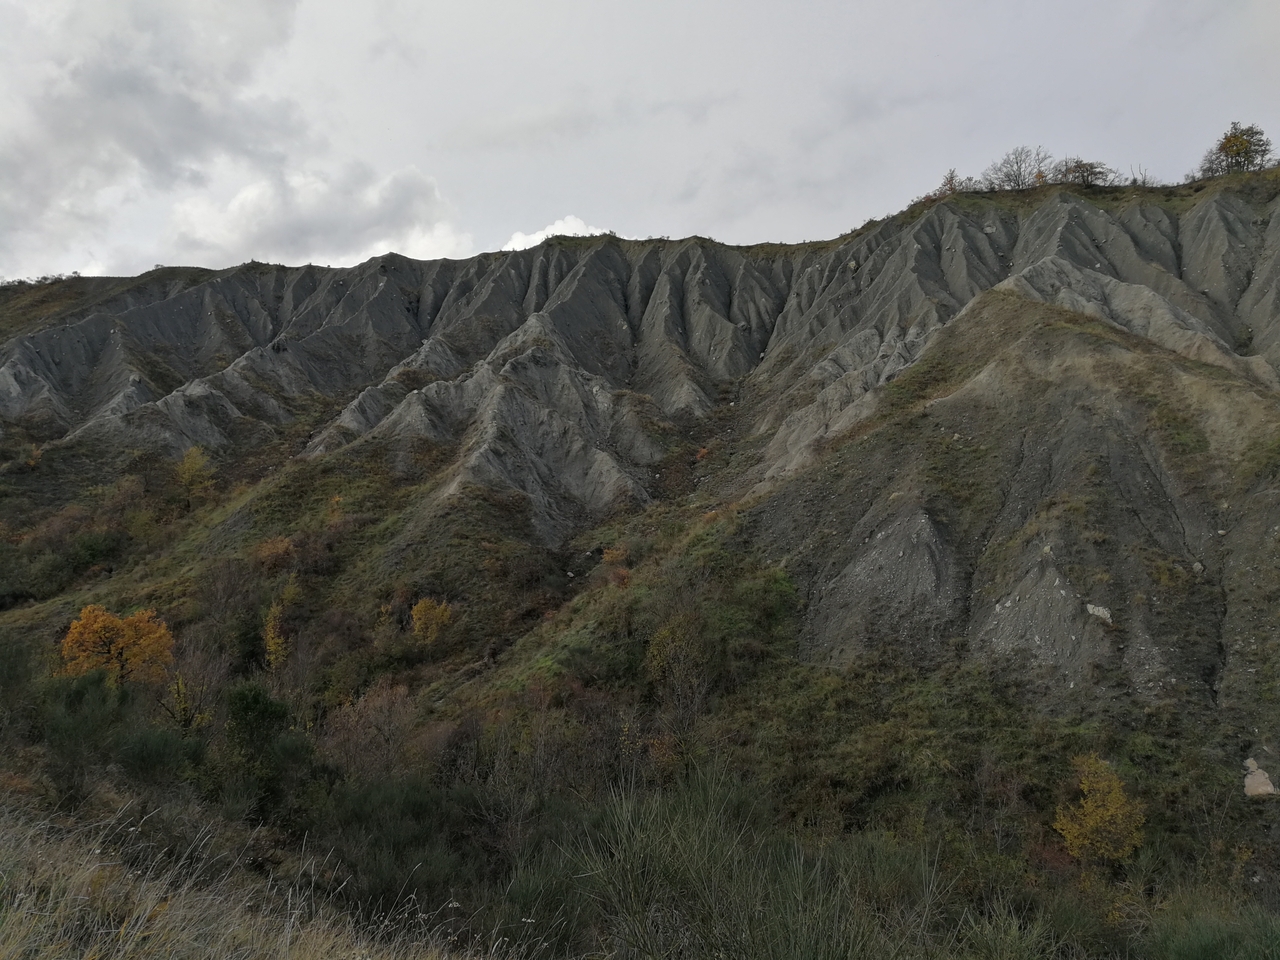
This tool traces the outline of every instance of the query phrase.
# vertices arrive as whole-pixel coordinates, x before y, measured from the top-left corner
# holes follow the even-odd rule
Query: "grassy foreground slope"
[[[379,938],[316,900],[309,890],[270,891],[236,868],[236,856],[211,856],[209,836],[180,851],[157,851],[137,842],[135,821],[123,816],[101,824],[71,825],[38,819],[10,797],[0,817],[0,955],[41,960],[70,957],[127,958],[291,957],[301,960],[359,957],[371,960],[436,960],[446,955],[444,939],[409,912],[395,918],[397,931]]]

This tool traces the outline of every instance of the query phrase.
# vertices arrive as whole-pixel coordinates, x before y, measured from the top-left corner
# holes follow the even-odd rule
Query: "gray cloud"
[[[468,150],[516,149],[549,145],[565,140],[579,139],[600,129],[609,120],[603,111],[566,103],[555,109],[537,108],[527,113],[490,117],[478,122],[474,121],[456,126],[441,138],[442,145],[453,149]]]
[[[23,109],[5,111],[0,152],[0,257],[11,258],[16,246],[73,236],[106,223],[112,199],[132,191],[205,183],[204,165],[220,154],[236,155],[259,165],[279,162],[280,134],[295,139],[306,135],[294,106],[284,100],[249,94],[242,84],[256,57],[286,39],[294,0],[221,1],[200,4],[130,0],[108,4],[85,0],[49,4],[39,12],[6,9],[8,43],[3,53],[10,62],[28,60],[27,69],[16,78]],[[244,41],[230,31],[234,23],[248,29]]]
[[[415,169],[401,170],[381,178],[368,164],[353,161],[332,173],[324,170],[294,171],[247,183],[225,204],[201,195],[179,204],[175,212],[176,246],[179,253],[201,262],[225,262],[251,258],[269,261],[353,262],[393,249],[406,255],[423,257],[458,256],[470,253],[470,238],[456,232],[447,222],[448,211],[433,181]]]
[[[1025,142],[1179,178],[1233,118],[1256,123],[1280,137],[1280,113],[1271,92],[1280,73],[1271,51],[1280,41],[1280,7],[1272,0],[1079,0],[1071,13],[1018,0],[815,1],[786,8],[758,0],[652,0],[642,8],[597,0],[469,0],[376,0],[359,7],[333,0],[47,0],[40,4],[0,0],[0,273],[11,275],[98,264],[117,271],[185,258],[220,266],[249,258],[341,262],[387,247],[428,256],[503,245],[514,233],[574,215],[630,236],[703,234],[734,242],[827,237],[898,208],[935,185],[947,168],[975,174],[1009,148]]]
[[[298,259],[359,254],[378,244],[434,249],[429,238],[442,239],[441,250],[460,250],[466,239],[440,226],[445,209],[433,182],[411,167],[383,175],[362,159],[336,157],[297,99],[257,88],[262,68],[290,39],[298,0],[55,0],[40,10],[2,7],[0,51],[8,60],[7,79],[18,91],[18,106],[0,110],[0,274],[44,271],[36,257],[74,263],[93,247],[100,251],[98,267],[136,270],[157,259],[192,257],[217,264],[258,256]],[[136,236],[126,235],[131,218]]]
[[[466,151],[494,151],[543,148],[585,138],[607,131],[646,125],[670,119],[685,123],[703,122],[715,109],[733,101],[733,96],[696,96],[653,99],[640,99],[623,95],[616,96],[608,103],[593,105],[590,91],[572,91],[557,105],[536,104],[526,111],[489,115],[468,120],[445,133],[437,142],[448,149]]]

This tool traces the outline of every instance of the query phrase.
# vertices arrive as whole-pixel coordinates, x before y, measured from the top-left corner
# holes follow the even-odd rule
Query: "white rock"
[[[1245,761],[1246,772],[1244,782],[1244,792],[1247,797],[1255,797],[1272,795],[1276,794],[1277,790],[1266,771],[1259,768],[1256,760],[1250,758]]]
[[[1087,610],[1089,614],[1103,620],[1108,624],[1112,624],[1112,617],[1111,612],[1108,608],[1091,604],[1087,604]]]

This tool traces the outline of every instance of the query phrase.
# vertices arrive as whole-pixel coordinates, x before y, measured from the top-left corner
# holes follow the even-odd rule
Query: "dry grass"
[[[50,960],[78,957],[106,960],[184,958],[324,960],[442,960],[453,955],[429,916],[395,916],[378,929],[364,929],[305,890],[270,893],[231,866],[215,861],[199,843],[163,867],[139,865],[122,855],[133,835],[126,819],[118,818],[91,826],[66,828],[0,805],[0,956]]]

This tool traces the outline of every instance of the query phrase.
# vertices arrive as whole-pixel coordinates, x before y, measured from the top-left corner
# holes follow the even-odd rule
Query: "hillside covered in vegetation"
[[[29,935],[107,951],[112,930],[131,930],[127,956],[147,957],[149,923],[175,952],[208,936],[196,925],[164,927],[167,897],[213,897],[261,953],[304,929],[318,950],[463,951],[563,956],[1274,957],[1280,931],[1280,745],[1280,170],[1163,187],[1078,185],[931,194],[901,214],[823,244],[730,247],[704,239],[554,238],[530,250],[427,263],[389,254],[349,269],[246,264],[223,272],[169,267],[132,279],[69,278],[0,287],[0,736],[8,845],[0,850],[0,943],[34,902],[67,922]],[[76,861],[83,836],[128,867]],[[21,846],[72,864],[61,873],[34,869]]]

